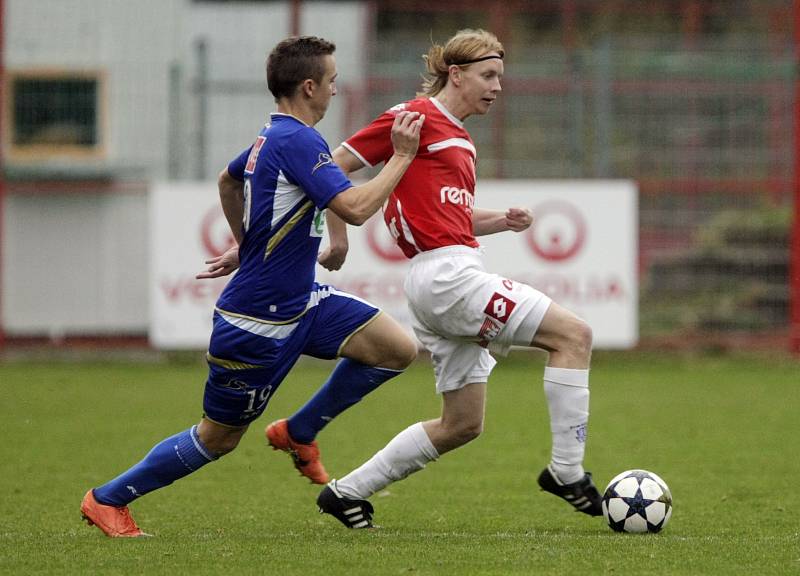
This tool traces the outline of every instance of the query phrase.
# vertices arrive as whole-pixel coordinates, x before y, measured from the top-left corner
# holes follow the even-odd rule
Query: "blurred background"
[[[4,350],[35,345],[147,346],[152,276],[150,192],[155,183],[212,182],[227,162],[250,143],[274,106],[263,75],[265,54],[284,37],[302,33],[322,36],[337,43],[338,95],[318,129],[333,147],[388,107],[411,98],[420,87],[421,58],[432,42],[443,42],[463,27],[493,30],[506,47],[503,93],[488,117],[466,123],[478,147],[480,179],[633,180],[638,190],[638,345],[643,348],[764,349],[800,352],[800,208],[797,73],[800,6],[791,0],[591,0],[478,2],[397,0],[374,1],[102,0],[0,0],[2,67],[2,178],[0,182],[0,345]]]

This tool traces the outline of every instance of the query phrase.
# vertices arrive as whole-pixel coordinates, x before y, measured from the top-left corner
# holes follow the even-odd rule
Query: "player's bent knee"
[[[483,429],[482,425],[478,425],[473,427],[468,427],[462,428],[454,439],[458,442],[459,445],[464,445],[473,441],[477,439],[482,433]]]
[[[395,360],[397,365],[397,369],[405,369],[416,360],[418,351],[416,343],[409,339],[397,348],[396,356]]]
[[[483,432],[483,422],[481,422],[470,426],[465,429],[464,434],[464,438],[466,442],[470,442],[478,438]]]
[[[403,370],[409,366],[417,357],[417,345],[409,338],[404,338],[403,340],[399,340],[393,345],[385,358],[375,364],[378,366],[394,370]]]
[[[554,340],[555,345],[554,349],[578,360],[587,359],[591,356],[593,337],[592,329],[586,322],[577,317],[571,317],[569,321],[561,325],[559,332]]]
[[[591,328],[584,320],[579,320],[576,324],[575,330],[573,334],[574,345],[578,354],[590,356],[593,342],[593,333]]]
[[[247,428],[246,426],[238,428],[224,426],[213,422],[204,418],[198,426],[198,436],[204,447],[216,457],[221,457],[233,451],[238,445]]]
[[[236,436],[230,436],[215,438],[205,443],[207,449],[211,451],[216,457],[221,457],[233,451],[238,445],[241,439],[241,435]]]

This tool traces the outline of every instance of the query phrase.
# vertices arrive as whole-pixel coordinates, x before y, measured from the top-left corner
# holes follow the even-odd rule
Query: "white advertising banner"
[[[557,302],[585,319],[593,329],[595,348],[630,348],[638,339],[638,208],[636,184],[629,181],[597,181],[479,180],[476,197],[476,207],[498,209],[519,206],[532,208],[535,224],[523,233],[506,232],[478,238],[484,249],[487,270],[526,283],[548,294]],[[151,201],[152,229],[151,343],[158,348],[203,348],[208,344],[213,306],[227,279],[199,281],[193,278],[208,257],[222,253],[232,241],[213,183],[183,183],[153,186]],[[350,250],[344,268],[333,273],[318,267],[317,280],[367,299],[410,327],[402,285],[408,263],[389,235],[379,214],[359,228],[349,227]]]
[[[207,347],[210,335],[214,304],[229,278],[221,278],[210,280],[196,280],[195,275],[205,269],[204,260],[223,253],[234,241],[221,207],[216,182],[207,182],[158,183],[151,187],[149,199],[150,219],[150,316],[149,339],[153,347],[163,349],[203,349]]]

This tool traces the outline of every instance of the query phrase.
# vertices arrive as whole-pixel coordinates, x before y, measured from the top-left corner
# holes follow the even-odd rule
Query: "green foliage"
[[[757,249],[786,249],[792,220],[792,213],[790,207],[775,208],[771,206],[763,205],[753,209],[732,209],[722,210],[713,216],[710,221],[699,229],[697,235],[698,245],[701,250],[708,251],[723,249],[727,247],[746,247],[751,246]]]
[[[249,432],[236,452],[190,476],[133,504],[134,517],[154,539],[113,540],[80,523],[78,507],[85,490],[103,482],[140,459],[153,444],[199,420],[205,371],[196,364],[68,363],[58,364],[0,363],[0,415],[5,430],[0,475],[0,574],[279,574],[283,575],[440,574],[486,575],[541,574],[797,574],[800,569],[800,538],[797,525],[800,429],[795,422],[800,409],[797,362],[745,358],[596,354],[592,377],[592,416],[587,461],[601,489],[614,474],[632,467],[650,468],[668,481],[676,502],[671,524],[659,535],[621,535],[535,488],[535,477],[549,457],[549,429],[541,386],[542,356],[519,352],[498,366],[490,384],[484,436],[374,498],[378,531],[347,531],[331,518],[317,514],[314,503],[318,489],[297,476],[286,455],[266,449],[262,426],[295,410],[327,375],[329,363],[301,363],[274,397],[267,414]],[[407,424],[439,414],[430,366],[424,360],[333,422],[319,437],[328,470],[339,476],[364,461]]]
[[[788,278],[789,250],[789,237],[792,214],[788,207],[779,208],[763,205],[750,208],[721,210],[696,230],[691,248],[656,260],[651,264],[641,295],[641,328],[643,334],[649,336],[685,331],[695,332],[712,331],[761,331],[786,328],[788,322],[789,298]]]

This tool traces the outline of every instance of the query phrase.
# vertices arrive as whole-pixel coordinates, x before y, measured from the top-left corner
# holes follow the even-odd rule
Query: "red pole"
[[[3,157],[2,143],[0,140],[0,351],[4,348],[6,339],[2,314],[3,292],[3,262],[2,253],[4,246],[4,229],[3,225],[4,221],[5,185],[5,171]],[[4,1],[0,0],[0,110],[2,110],[5,103],[4,100],[5,75],[4,62],[4,26],[5,22],[4,15]],[[2,121],[2,115],[0,112],[0,135],[3,130]]]
[[[290,36],[299,36],[301,28],[301,0],[292,0],[290,8]]]
[[[702,12],[702,8],[698,0],[687,0],[682,7],[682,18],[683,40],[687,47],[692,48],[696,47],[701,25]]]
[[[790,244],[789,280],[790,316],[790,350],[796,354],[800,354],[800,79],[796,75],[795,79],[794,102],[794,155],[793,192],[793,220]],[[793,4],[794,14],[794,42],[795,76],[800,65],[800,0],[794,0]]]

